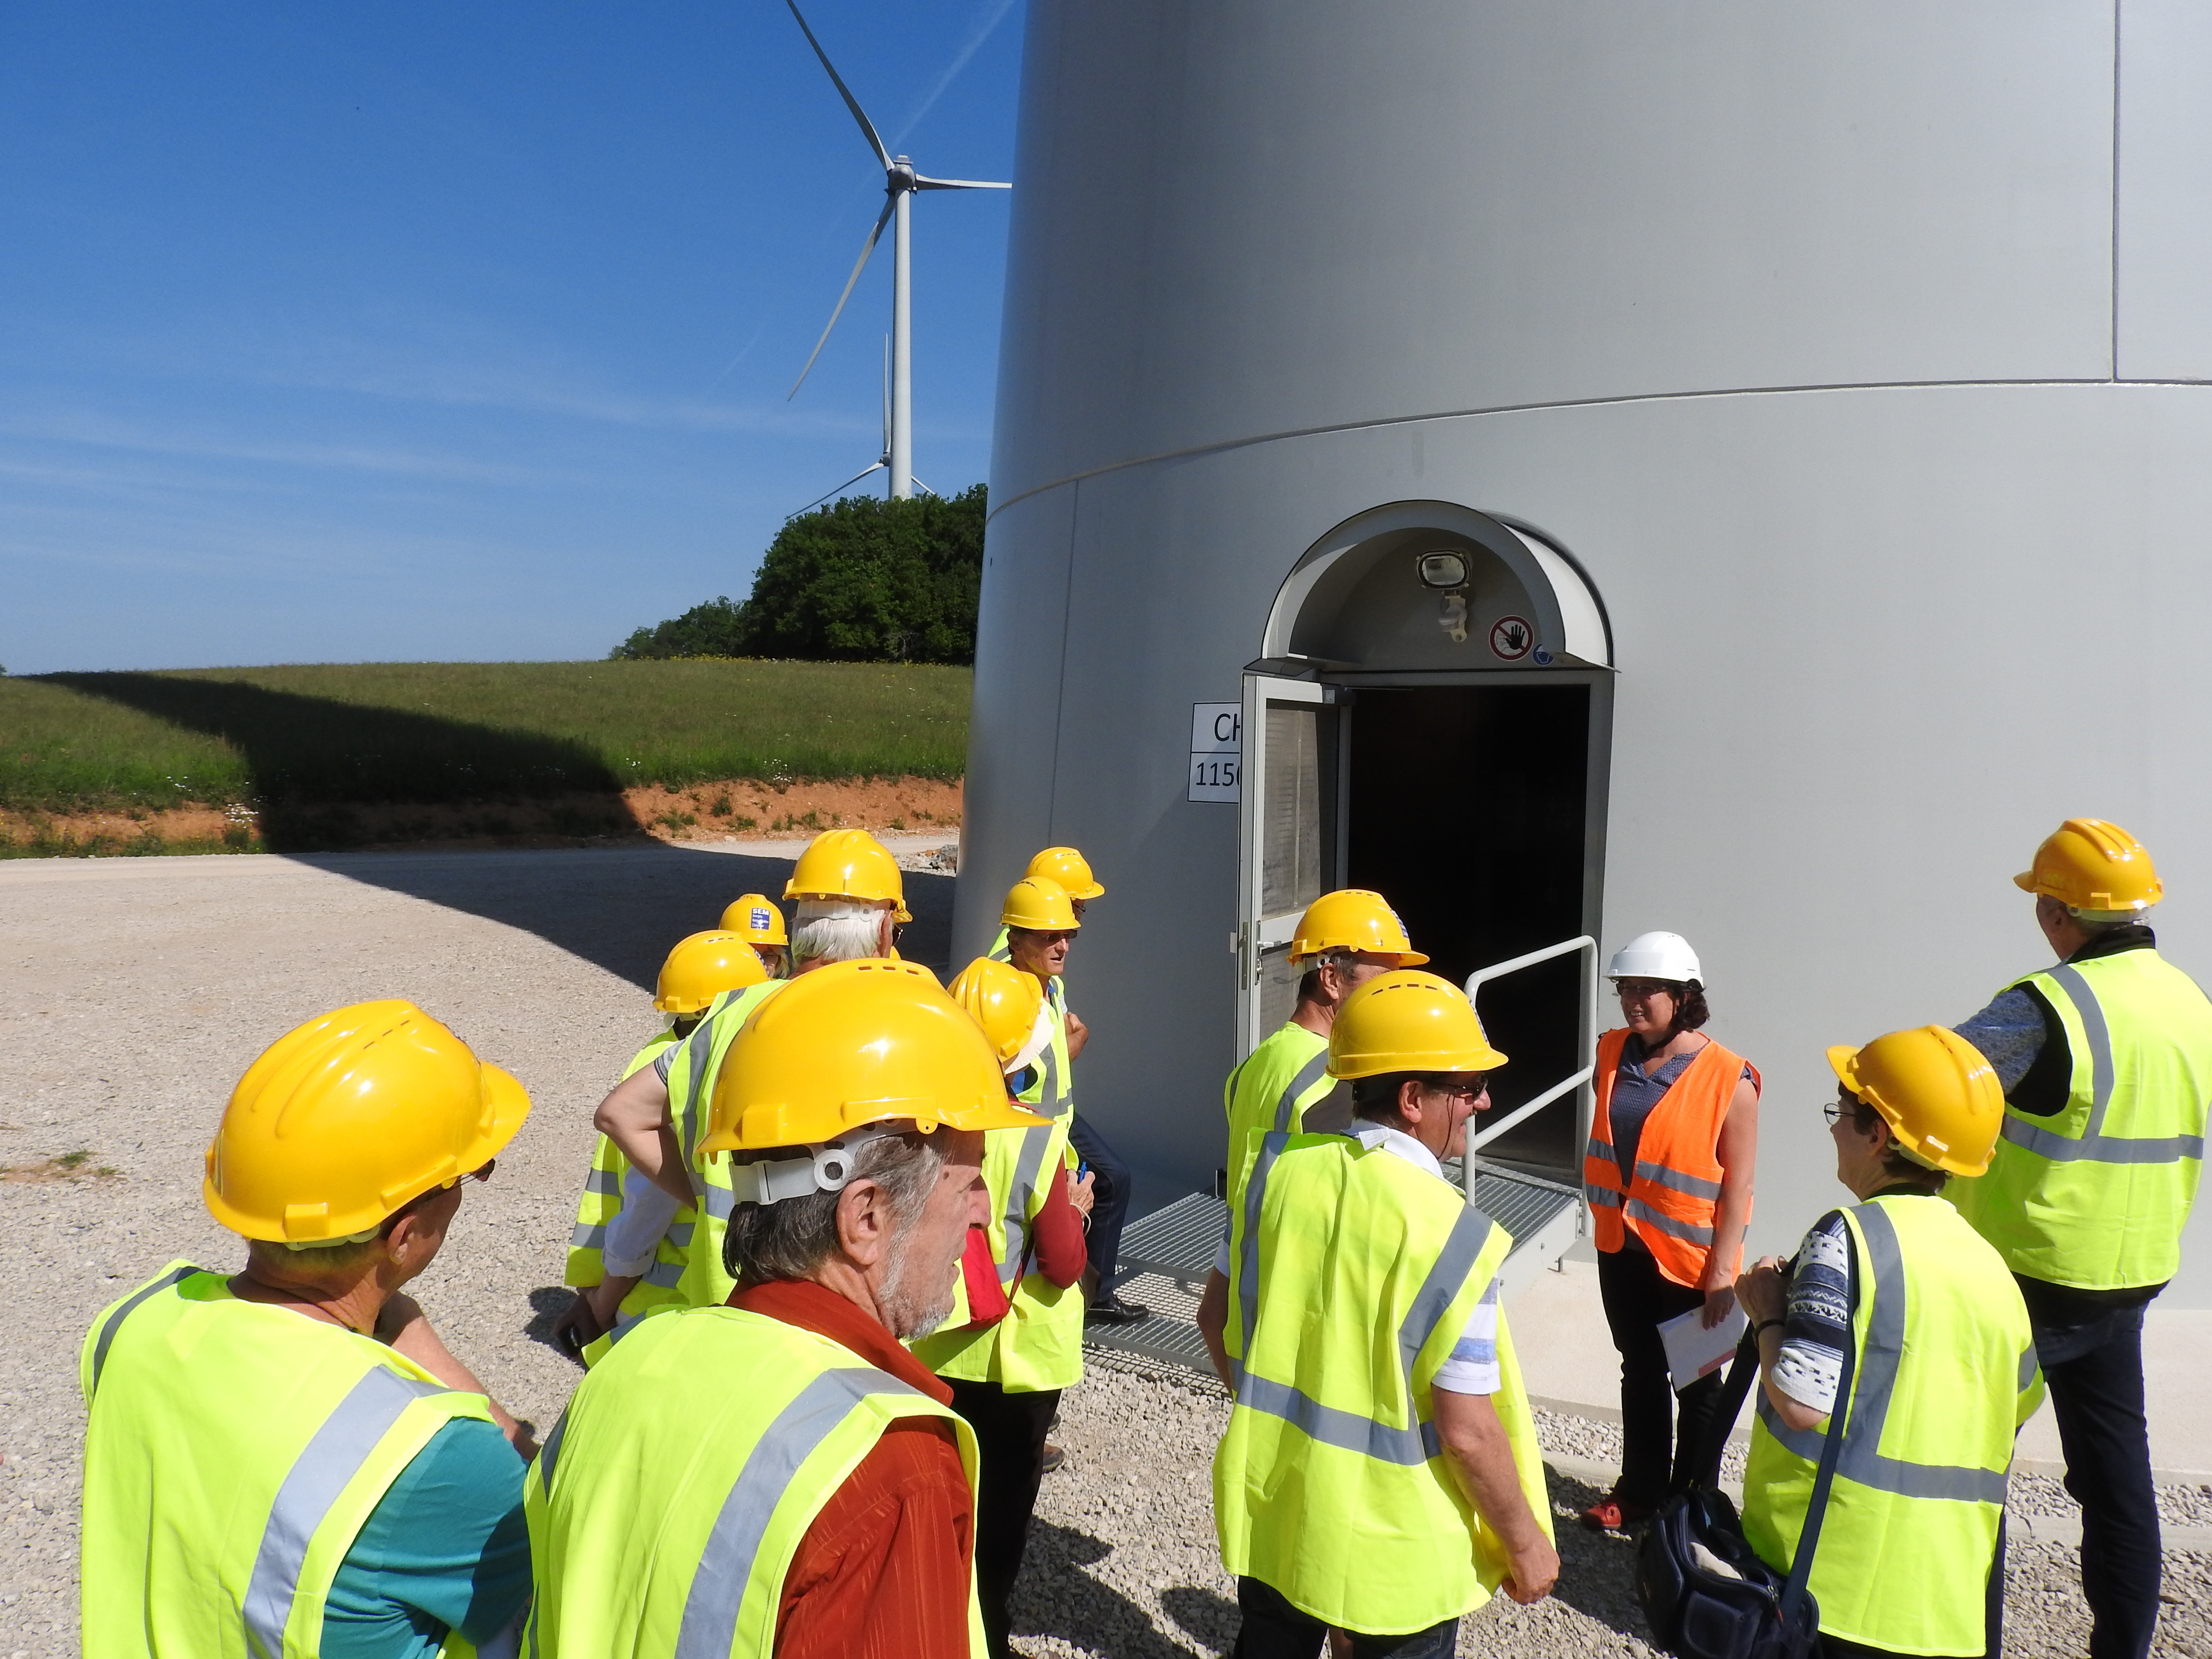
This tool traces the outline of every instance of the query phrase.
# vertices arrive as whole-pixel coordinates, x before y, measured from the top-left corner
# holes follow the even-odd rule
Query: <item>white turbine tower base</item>
[[[793,0],[786,2],[884,171],[887,199],[866,241],[830,318],[787,398],[794,398],[830,337],[887,222],[896,221],[888,428],[884,457],[838,489],[843,489],[880,466],[889,467],[889,490],[892,499],[907,499],[913,494],[911,398],[910,197],[919,190],[1011,189],[1010,183],[928,178],[917,173],[907,155],[889,155],[876,130],[836,70]]]

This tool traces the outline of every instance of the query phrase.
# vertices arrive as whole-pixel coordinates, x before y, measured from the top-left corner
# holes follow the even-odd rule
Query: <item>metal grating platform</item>
[[[1200,1192],[1131,1223],[1124,1232],[1115,1287],[1121,1295],[1153,1309],[1153,1317],[1130,1326],[1090,1328],[1085,1345],[1127,1352],[1212,1376],[1203,1341],[1194,1324],[1195,1291],[1213,1267],[1229,1212],[1224,1200]],[[1469,1200],[1512,1235],[1516,1243],[1498,1276],[1509,1300],[1540,1269],[1551,1266],[1579,1237],[1584,1225],[1579,1192],[1572,1188],[1529,1174],[1477,1161]],[[1462,1172],[1455,1162],[1445,1167],[1455,1179]]]

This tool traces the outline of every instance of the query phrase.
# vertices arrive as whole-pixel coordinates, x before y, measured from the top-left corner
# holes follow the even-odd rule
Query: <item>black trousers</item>
[[[1238,1605],[1243,1617],[1231,1659],[1316,1659],[1325,1643],[1328,1626],[1297,1608],[1273,1588],[1253,1577],[1237,1578]],[[1455,1651],[1460,1620],[1455,1618],[1415,1633],[1390,1636],[1351,1634],[1356,1659],[1449,1659]]]
[[[1119,1247],[1131,1200],[1131,1175],[1128,1165],[1079,1111],[1073,1115],[1069,1139],[1095,1177],[1094,1200],[1086,1241],[1089,1263],[1097,1275],[1100,1296],[1110,1291],[1118,1258]]]
[[[2142,1659],[2150,1650],[2158,1613],[2162,1548],[2148,1439],[2141,1344],[2144,1303],[2095,1312],[2051,1293],[2053,1287],[2023,1279],[2021,1284],[2067,1465],[2065,1487],[2083,1510],[2081,1569],[2084,1595],[2093,1615],[2090,1659]]]
[[[1042,1474],[1042,1455],[1048,1427],[1058,1406],[1060,1390],[1008,1393],[999,1383],[944,1378],[954,1395],[953,1407],[973,1429],[978,1443],[979,1468],[975,1558],[978,1600],[989,1650],[995,1659],[1006,1659],[1010,1653],[1008,1601],[1020,1567]]]
[[[1676,1395],[1672,1387],[1658,1323],[1704,1305],[1704,1293],[1667,1279],[1649,1252],[1632,1243],[1618,1252],[1599,1252],[1600,1292],[1613,1340],[1621,1357],[1621,1402],[1624,1447],[1622,1471],[1615,1495],[1622,1502],[1651,1508],[1695,1482],[1717,1484],[1718,1449],[1699,1467],[1692,1467],[1698,1446],[1711,1437],[1721,1403],[1723,1373],[1716,1370]]]

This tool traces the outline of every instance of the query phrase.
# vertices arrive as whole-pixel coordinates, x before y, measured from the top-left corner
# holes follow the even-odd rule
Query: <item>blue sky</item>
[[[597,658],[635,628],[725,592],[739,597],[780,522],[877,456],[890,270],[889,234],[798,400],[784,400],[881,205],[880,169],[781,3],[304,6],[13,3],[0,12],[0,655],[9,672],[310,661]],[[1009,179],[1023,9],[1006,0],[813,0],[807,18],[891,147],[940,176]],[[986,477],[1008,206],[1005,191],[924,195],[915,211],[915,474],[947,494]]]

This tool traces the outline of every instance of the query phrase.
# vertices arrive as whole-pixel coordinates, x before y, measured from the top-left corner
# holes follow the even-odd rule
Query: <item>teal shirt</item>
[[[448,1421],[401,1473],[357,1534],[336,1577],[326,1604],[320,1650],[325,1659],[429,1659],[453,1626],[479,1646],[513,1622],[531,1593],[531,1555],[522,1504],[526,1465],[495,1425],[474,1419]]]

